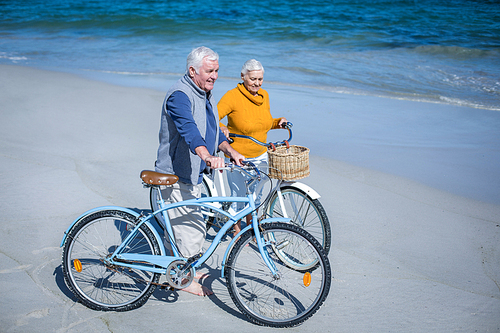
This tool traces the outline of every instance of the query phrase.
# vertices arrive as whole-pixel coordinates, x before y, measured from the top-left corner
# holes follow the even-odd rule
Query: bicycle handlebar
[[[214,169],[221,171],[225,170],[232,171],[237,171],[247,176],[248,179],[246,181],[247,188],[256,182],[261,180],[261,172],[258,168],[253,162],[244,160],[242,163],[243,166],[239,166],[233,163],[225,163],[225,166],[220,168]]]
[[[260,171],[256,165],[253,162],[244,160],[242,162],[241,160],[242,166],[238,166],[238,165],[232,162],[230,163],[225,163],[225,166],[220,168],[214,169],[219,171],[226,170],[231,170],[229,171],[237,170],[241,173],[247,174],[250,178],[255,178],[260,176]],[[251,174],[252,170],[255,174],[255,176]]]
[[[288,130],[289,134],[289,138],[286,140],[278,141],[276,142],[264,143],[250,136],[232,133],[229,133],[229,137],[228,140],[230,144],[234,142],[235,141],[231,139],[232,137],[249,139],[258,144],[267,147],[280,146],[285,145],[292,140],[292,131],[291,129],[293,125],[291,122],[287,122],[281,127]]]

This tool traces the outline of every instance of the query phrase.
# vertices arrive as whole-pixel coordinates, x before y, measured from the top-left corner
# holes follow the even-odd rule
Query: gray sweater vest
[[[156,164],[156,171],[164,173],[177,175],[181,181],[190,184],[195,185],[199,183],[199,179],[201,163],[200,157],[190,150],[188,145],[185,140],[181,137],[173,121],[167,113],[166,107],[166,103],[171,94],[176,91],[182,91],[187,95],[191,103],[191,111],[195,122],[203,138],[205,139],[207,122],[206,115],[206,98],[211,99],[211,94],[204,91],[197,86],[189,76],[185,75],[168,90],[163,104],[161,118],[161,125],[159,135],[159,145]],[[218,126],[219,122],[216,106],[212,102],[213,115],[216,120],[217,127],[216,132],[216,147],[218,142],[219,130]],[[209,153],[215,156],[217,146],[214,151]]]

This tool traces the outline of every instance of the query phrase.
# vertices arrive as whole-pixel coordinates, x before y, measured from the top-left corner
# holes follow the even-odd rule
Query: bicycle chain
[[[177,289],[166,282],[162,283],[159,283],[151,281],[147,281],[139,278],[133,277],[123,272],[118,271],[117,269],[104,263],[104,260],[101,260],[106,268],[118,274],[122,274],[125,275],[131,279],[136,282],[142,282],[146,284],[150,283],[154,285],[158,286],[162,289],[167,289],[171,291]],[[186,265],[190,264],[201,257],[203,253],[200,253],[196,255],[191,257],[187,259]],[[147,262],[137,262],[135,263],[144,264],[150,264]],[[129,269],[128,270],[130,271],[131,269],[124,267],[123,266],[123,270]],[[187,269],[185,265],[183,269]]]
[[[106,268],[118,274],[120,274],[125,275],[131,279],[136,282],[141,282],[146,284],[150,283],[150,284],[158,286],[162,289],[167,289],[173,292],[176,288],[168,284],[167,282],[161,283],[150,281],[146,281],[146,280],[131,276],[122,271],[122,272],[113,267],[105,265]],[[123,271],[124,270],[128,268],[123,267]]]

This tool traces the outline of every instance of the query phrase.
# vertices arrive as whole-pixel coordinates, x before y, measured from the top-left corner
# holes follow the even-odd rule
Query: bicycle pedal
[[[187,263],[189,264],[199,259],[203,256],[203,253],[199,253],[195,255],[189,258],[188,257]]]

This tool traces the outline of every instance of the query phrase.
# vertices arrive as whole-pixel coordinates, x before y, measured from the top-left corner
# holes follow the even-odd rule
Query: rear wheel
[[[81,219],[70,231],[65,242],[62,258],[62,264],[65,281],[68,287],[79,300],[83,304],[91,309],[107,311],[125,311],[134,309],[143,305],[156,288],[160,275],[145,270],[108,265],[105,263],[105,259],[112,254],[135,227],[135,216],[122,211],[112,210],[107,210],[94,213]],[[121,252],[126,253],[159,255],[160,251],[157,241],[149,228],[143,224],[126,247]]]
[[[322,246],[328,255],[331,244],[331,230],[329,221],[325,211],[318,199],[313,199],[308,195],[302,191],[292,186],[285,186],[281,188],[284,207],[282,207],[278,193],[273,196],[266,210],[268,216],[273,217],[284,217],[285,215],[292,220],[292,223],[304,229],[316,238]]]
[[[228,258],[225,271],[228,289],[231,297],[241,312],[247,316],[254,323],[266,326],[279,327],[292,327],[300,324],[312,316],[324,302],[329,292],[331,281],[331,271],[329,261],[323,249],[316,239],[302,229],[292,224],[280,223],[262,224],[262,238],[265,243],[264,248],[265,254],[277,270],[277,274],[273,275],[265,263],[254,238],[254,230],[244,233],[234,246]],[[313,265],[314,269],[306,270],[296,270],[295,266],[305,267]],[[276,255],[276,248],[282,252],[281,256]],[[291,259],[296,264],[290,265]],[[283,262],[282,256],[288,258]]]

